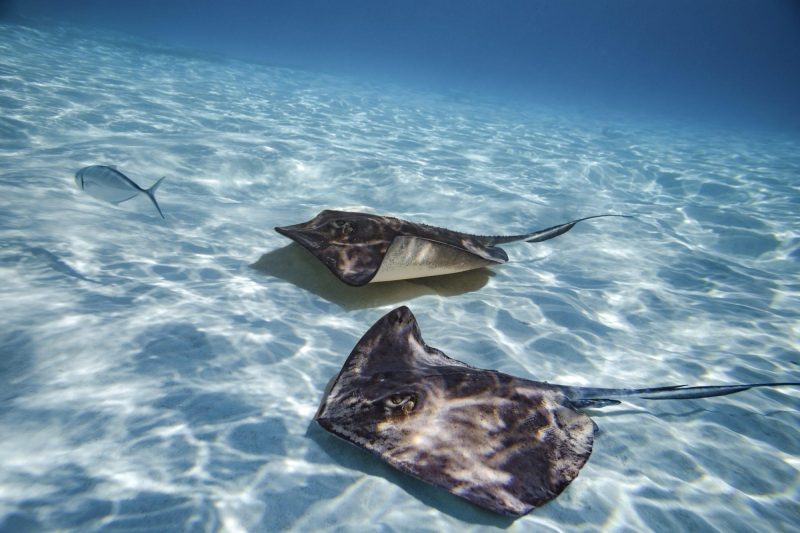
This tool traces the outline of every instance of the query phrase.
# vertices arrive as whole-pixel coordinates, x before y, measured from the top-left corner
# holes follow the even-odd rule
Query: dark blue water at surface
[[[26,0],[9,0],[0,12],[12,19],[66,22],[126,32],[167,44],[268,63],[317,70],[446,91],[475,93],[495,99],[562,105],[589,112],[632,112],[742,126],[800,129],[800,3],[793,0],[688,0],[652,1],[630,0],[495,1],[443,0],[400,2],[369,1],[281,0],[274,1],[232,0],[222,3],[209,0],[140,0],[133,2]]]

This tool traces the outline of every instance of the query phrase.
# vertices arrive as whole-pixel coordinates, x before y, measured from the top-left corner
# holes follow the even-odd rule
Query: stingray
[[[343,282],[353,286],[362,286],[371,282],[391,281],[455,273],[507,262],[508,257],[505,251],[496,245],[518,241],[541,242],[566,233],[579,222],[594,218],[626,215],[594,215],[526,234],[507,236],[477,236],[389,217],[356,212],[324,210],[308,222],[275,228],[277,232],[294,240],[310,252]]]
[[[380,318],[359,341],[326,392],[315,418],[323,428],[347,441],[374,454],[398,470],[439,487],[491,511],[512,516],[521,516],[557,497],[579,473],[591,454],[596,425],[581,409],[602,407],[620,403],[618,398],[635,397],[650,399],[694,399],[732,394],[756,387],[796,386],[800,383],[763,383],[688,387],[683,385],[635,389],[572,387],[530,380],[467,365],[424,343],[415,318],[407,307],[400,307]]]

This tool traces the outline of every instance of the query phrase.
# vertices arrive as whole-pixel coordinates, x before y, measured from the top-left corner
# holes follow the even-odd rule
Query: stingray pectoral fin
[[[520,425],[521,435],[512,431],[502,437],[502,442],[511,437],[509,450],[500,451],[497,455],[504,458],[502,469],[512,475],[502,491],[496,491],[494,495],[514,494],[521,504],[516,508],[505,501],[505,508],[494,508],[495,511],[515,515],[525,514],[555,498],[575,479],[591,454],[596,426],[588,416],[570,406],[563,405],[556,408],[540,409],[539,416],[534,416],[531,423]],[[519,438],[519,443],[512,440],[515,435]],[[547,424],[541,424],[542,419],[548,420]],[[494,459],[487,460],[490,464]]]
[[[351,245],[339,242],[333,242],[331,238],[313,227],[309,227],[309,222],[295,225],[273,228],[279,233],[293,240],[305,249],[319,261],[335,276],[340,280],[350,286],[364,286],[372,280],[381,264],[385,253],[383,243],[379,242]]]
[[[501,264],[508,262],[508,254],[501,248],[490,245],[482,245],[469,240],[464,243],[463,249],[470,253],[480,257],[492,263]]]
[[[383,255],[378,246],[343,247],[337,246],[325,246],[316,249],[308,246],[304,246],[307,250],[326,266],[332,274],[348,285],[355,287],[363,286],[373,281],[383,260]],[[297,241],[302,245],[302,241]]]
[[[371,282],[390,281],[451,274],[484,267],[492,264],[507,262],[507,256],[504,251],[498,248],[482,246],[478,243],[466,238],[459,244],[418,236],[398,235],[392,241],[388,249],[381,259],[379,267]]]
[[[482,411],[475,410],[472,417],[449,417],[446,402],[435,415],[446,422],[447,431],[437,430],[437,424],[427,424],[424,419],[416,426],[397,433],[401,438],[394,446],[378,451],[381,458],[396,468],[419,479],[443,488],[481,507],[509,516],[521,516],[554,499],[576,478],[591,454],[596,426],[587,415],[568,406],[556,404],[544,399],[537,410],[524,419],[514,421],[513,416],[522,405],[512,406],[505,414],[509,423],[500,431],[485,433],[474,421]],[[454,412],[465,416],[474,407],[465,410],[449,406]]]

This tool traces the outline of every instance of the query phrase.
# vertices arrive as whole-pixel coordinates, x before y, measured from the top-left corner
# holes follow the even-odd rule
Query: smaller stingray
[[[93,197],[115,204],[129,200],[140,194],[144,194],[148,196],[155,206],[162,218],[165,218],[155,198],[155,192],[165,177],[160,178],[150,189],[143,189],[129,178],[114,168],[101,165],[94,165],[80,169],[75,175],[75,182],[78,187]]]
[[[597,215],[583,218],[523,235],[503,236],[477,236],[389,217],[356,212],[324,210],[308,222],[289,226],[275,228],[277,232],[294,240],[308,250],[342,281],[353,286],[362,286],[371,282],[391,281],[455,273],[507,262],[507,253],[496,245],[517,241],[542,242],[567,232],[578,222],[594,218],[626,215]]]
[[[620,403],[616,398],[637,397],[648,399],[692,399],[726,395],[757,387],[796,385],[800,383],[768,383],[689,387],[683,385],[636,389],[613,389],[564,386],[514,377],[503,373],[471,367],[424,343],[415,318],[407,307],[400,307],[380,318],[359,341],[326,392],[315,419],[325,429],[360,448],[368,450],[401,471],[446,490],[486,509],[513,516],[523,515],[557,497],[579,473],[591,454],[596,425],[580,408],[597,408]]]

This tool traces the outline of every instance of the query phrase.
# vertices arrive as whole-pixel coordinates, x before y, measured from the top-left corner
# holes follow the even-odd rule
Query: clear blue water
[[[800,521],[800,391],[793,389],[750,391],[731,397],[679,402],[630,402],[594,415],[601,430],[586,468],[559,498],[516,522],[497,517],[398,473],[319,430],[310,422],[326,385],[365,330],[391,307],[407,303],[418,317],[427,342],[472,365],[557,383],[608,387],[800,380],[800,139],[789,129],[732,130],[695,123],[600,115],[546,104],[514,105],[344,76],[176,52],[139,38],[69,26],[32,27],[11,22],[0,25],[0,360],[0,531],[304,531],[581,530],[726,531],[793,530]],[[490,271],[351,289],[321,275],[319,267],[271,228],[306,220],[324,208],[349,208],[389,214],[473,233],[519,233],[595,213],[631,213],[637,219],[597,219],[547,243],[508,245],[511,261]],[[113,164],[144,187],[167,175],[158,193],[165,221],[144,196],[113,207],[74,188],[73,173],[89,164]]]

